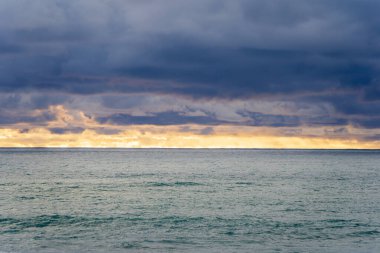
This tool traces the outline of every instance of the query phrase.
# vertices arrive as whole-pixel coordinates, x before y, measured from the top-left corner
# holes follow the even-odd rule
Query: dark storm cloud
[[[220,119],[215,115],[210,113],[203,116],[198,116],[186,115],[186,112],[170,111],[163,112],[153,113],[150,115],[138,116],[122,113],[99,117],[95,120],[102,124],[107,123],[117,125],[182,125],[187,124],[210,125],[218,125],[222,124],[226,125],[245,126],[268,127],[289,127],[310,126],[343,126],[349,122],[345,119],[328,117],[298,116],[267,114],[257,112],[243,111],[237,113],[242,117],[236,120],[224,120]],[[180,130],[184,132],[189,131],[193,130],[190,128],[185,127]],[[214,129],[206,129],[201,133],[206,134]]]
[[[364,90],[364,99],[368,101],[379,101],[380,99],[380,87],[370,87],[365,89]]]
[[[81,133],[86,129],[79,127],[73,127],[69,128],[49,128],[49,131],[54,134],[63,134],[72,133],[76,134]]]
[[[137,116],[126,114],[114,114],[110,116],[106,117],[100,117],[96,119],[100,123],[109,123],[119,125],[143,125],[147,124],[160,125],[176,125],[191,124],[212,125],[216,125],[226,123],[225,121],[219,120],[212,116],[190,116],[184,115],[179,112],[171,111],[163,112],[155,113],[151,115],[143,116]]]
[[[28,123],[32,125],[45,125],[46,123],[55,119],[55,115],[51,113],[48,112],[35,116],[24,114],[26,115],[22,115],[22,113],[16,115],[7,113],[0,110],[0,125],[10,125],[18,123]]]
[[[357,127],[360,127],[370,129],[380,128],[380,117],[375,117],[377,118],[358,119],[356,119],[352,120],[352,124]]]
[[[119,0],[69,1],[54,0],[18,1],[4,0],[0,4],[0,91],[11,93],[26,92],[65,93],[69,95],[83,95],[111,93],[136,93],[181,95],[196,99],[246,99],[262,95],[285,99],[291,96],[302,101],[312,93],[314,97],[307,102],[328,103],[335,109],[337,115],[290,116],[254,113],[243,115],[249,119],[244,124],[258,126],[283,126],[296,127],[300,125],[338,125],[352,124],[367,128],[377,128],[380,105],[380,17],[378,13],[380,2],[376,0],[328,0],[315,1],[293,0],[250,1],[246,0],[232,1],[209,0],[205,1],[176,1],[169,4],[165,1],[123,1]],[[111,122],[117,124],[153,124],[163,125],[192,123],[210,125],[229,123],[211,116],[187,116],[173,111],[154,114],[150,116],[138,116],[116,113],[108,117],[98,118],[99,122]],[[41,108],[67,101],[63,96],[49,96],[32,99],[33,108]],[[113,108],[131,106],[139,102],[130,101],[124,103],[105,99],[104,103]],[[5,102],[7,108],[18,103],[16,95]],[[325,93],[343,94],[340,97],[326,98]]]
[[[10,94],[0,94],[0,111],[3,110],[13,111],[17,109],[26,111],[30,110],[39,109],[45,109],[53,105],[57,105],[61,104],[65,102],[69,102],[72,98],[69,96],[62,94],[40,94],[36,93],[32,94],[20,94],[16,93]]]
[[[329,90],[334,88],[360,90],[368,87],[376,87],[376,81],[379,77],[379,71],[374,63],[369,63],[370,60],[352,59],[349,54],[336,57],[331,57],[322,52],[311,52],[276,49],[271,50],[255,48],[221,49],[178,45],[175,49],[169,48],[161,49],[156,58],[154,64],[126,68],[122,74],[126,74],[130,76],[164,80],[173,80],[183,85],[175,87],[166,86],[166,92],[179,93],[196,97],[226,97],[230,98],[243,97],[249,97],[256,94],[282,94],[297,93],[309,91],[314,92]],[[155,89],[160,92],[160,86]]]
[[[11,44],[5,43],[2,41],[0,41],[0,55],[4,55],[11,54],[21,53],[22,52],[22,48],[18,46]]]
[[[307,3],[300,1],[238,1],[234,5],[224,1],[207,1],[201,5],[196,0],[185,17],[196,28],[187,30],[175,25],[178,18],[177,9],[151,2],[136,4],[114,1],[75,4],[58,1],[36,1],[39,3],[26,3],[35,7],[45,3],[51,10],[51,16],[40,21],[38,15],[45,15],[35,9],[27,26],[20,13],[16,13],[15,24],[1,27],[1,37],[6,37],[9,44],[0,45],[1,50],[7,52],[26,51],[10,59],[3,59],[2,90],[27,89],[55,89],[75,93],[89,93],[111,91],[140,91],[133,84],[123,83],[112,86],[106,85],[107,81],[119,76],[130,76],[146,79],[174,80],[182,84],[178,87],[153,87],[152,92],[183,93],[190,96],[242,96],[265,92],[276,93],[298,92],[305,90],[324,90],[328,88],[345,86],[356,88],[373,85],[378,75],[379,48],[376,44],[379,39],[379,19],[373,9],[380,6],[377,1],[347,1],[343,3],[336,1],[322,1]],[[167,28],[161,22],[145,24],[159,20],[153,15],[148,21],[129,19],[120,12],[115,12],[116,7],[133,9],[156,8],[164,12],[172,21]],[[201,7],[204,15],[209,14],[210,18],[218,15],[231,15],[210,23],[203,18],[196,22],[199,14],[194,11]],[[86,9],[100,12],[102,7],[109,11],[97,20],[91,20],[88,16],[96,13],[85,13]],[[106,78],[98,82],[90,78],[81,78],[89,75]],[[137,54],[117,59],[116,55],[128,54],[128,50]],[[224,41],[218,43],[212,36],[213,32]],[[220,28],[231,20],[236,20],[228,27]],[[71,73],[78,74],[78,78],[66,78]],[[132,39],[141,40],[143,43],[134,43]],[[96,30],[96,21],[102,24]],[[9,6],[19,6],[16,1]],[[151,28],[144,31],[145,25]],[[232,7],[238,11],[231,12]],[[202,30],[202,26],[209,27]]]
[[[243,116],[251,118],[243,124],[245,125],[256,126],[283,127],[298,127],[302,125],[307,126],[342,126],[347,124],[348,120],[343,118],[335,117],[327,116],[329,115],[319,116],[307,115],[299,116],[281,115],[267,114],[255,112],[244,111],[238,113]]]
[[[276,115],[271,115],[255,112],[248,112],[247,111],[239,113],[243,116],[249,117],[250,119],[246,124],[253,126],[264,126],[279,127],[283,127],[287,126],[292,127],[300,126],[301,122],[299,118],[299,117],[294,116]]]

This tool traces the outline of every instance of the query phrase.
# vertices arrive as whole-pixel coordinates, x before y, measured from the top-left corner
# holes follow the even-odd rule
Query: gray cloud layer
[[[17,107],[17,94],[30,92],[43,94],[28,103],[36,108],[45,108],[50,105],[63,103],[78,95],[129,94],[142,93],[179,97],[184,96],[191,99],[246,100],[265,97],[270,101],[293,101],[299,104],[329,104],[334,109],[323,115],[299,115],[291,110],[288,116],[272,112],[245,112],[245,117],[252,117],[245,124],[258,126],[339,125],[351,124],[365,128],[380,128],[380,17],[378,13],[380,2],[376,0],[319,1],[289,0],[253,1],[244,0],[148,1],[97,0],[90,1],[36,0],[6,0],[0,2],[0,92],[16,94],[1,102],[3,110],[11,110]],[[108,116],[99,116],[99,121],[119,124],[132,121],[136,124],[151,123],[160,125],[189,123],[210,124],[225,124],[224,119],[207,116],[184,117],[181,112],[172,107],[150,116],[134,116],[130,113],[110,112]],[[129,106],[125,101],[108,101],[105,95],[104,107],[122,109]],[[13,117],[6,111],[1,122],[34,121],[27,118]],[[82,110],[92,110],[83,105]]]

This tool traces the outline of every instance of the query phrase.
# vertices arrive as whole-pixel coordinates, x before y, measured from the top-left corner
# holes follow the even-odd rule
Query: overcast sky
[[[275,136],[350,140],[371,143],[380,148],[380,14],[380,0],[321,0],[317,1],[297,0],[191,0],[154,0],[75,0],[2,0],[0,4],[0,131],[17,130],[19,141],[34,129],[43,129],[54,135],[74,134],[79,137],[87,129],[101,135],[112,135],[149,125],[153,128],[202,136],[219,134],[218,128],[228,127],[230,134],[256,132]]]

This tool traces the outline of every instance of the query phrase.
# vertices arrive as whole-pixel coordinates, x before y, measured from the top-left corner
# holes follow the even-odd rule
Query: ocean
[[[228,149],[4,149],[0,150],[0,252],[325,252],[380,252],[380,151],[359,150],[272,150]]]

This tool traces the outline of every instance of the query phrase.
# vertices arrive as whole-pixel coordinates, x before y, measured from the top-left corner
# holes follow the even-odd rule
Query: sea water
[[[380,252],[380,151],[295,150],[173,149],[0,149],[0,252]]]

